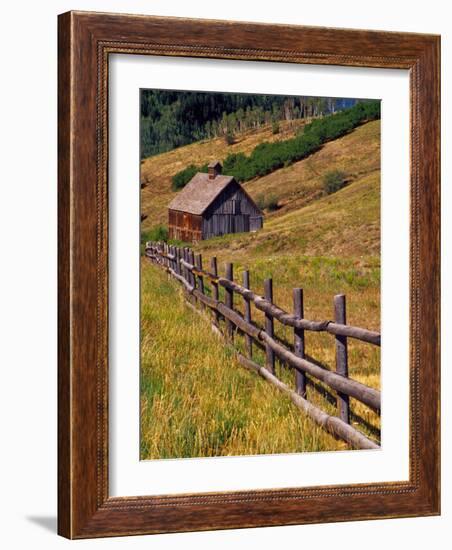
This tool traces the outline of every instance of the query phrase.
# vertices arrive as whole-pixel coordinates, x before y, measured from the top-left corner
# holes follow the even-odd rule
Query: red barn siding
[[[202,239],[202,216],[174,210],[169,210],[169,238],[190,242],[196,241]]]

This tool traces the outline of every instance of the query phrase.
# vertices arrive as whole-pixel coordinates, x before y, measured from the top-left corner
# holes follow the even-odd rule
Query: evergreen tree
[[[142,90],[141,95],[140,113],[141,153],[142,158],[161,153],[193,142],[197,140],[245,131],[283,120],[291,121],[300,118],[312,117],[314,113],[323,114],[339,111],[352,106],[356,103],[356,99],[314,98],[270,95],[194,92],[159,90]],[[319,100],[315,106],[315,99]]]

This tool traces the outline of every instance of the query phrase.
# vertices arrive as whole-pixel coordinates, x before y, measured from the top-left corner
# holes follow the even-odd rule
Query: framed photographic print
[[[59,534],[72,538],[341,521],[439,514],[439,36],[81,12],[68,12],[59,19]]]

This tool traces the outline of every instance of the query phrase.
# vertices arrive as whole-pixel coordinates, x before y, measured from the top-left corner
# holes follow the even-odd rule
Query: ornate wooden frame
[[[440,166],[440,38],[432,35],[351,30],[82,12],[69,12],[59,16],[59,99],[58,174],[59,244],[58,392],[59,406],[58,532],[65,537],[77,538],[324,522],[440,514],[439,338]],[[107,296],[108,281],[107,124],[108,58],[111,53],[179,56],[409,69],[410,73],[411,130],[410,324],[410,479],[406,482],[313,487],[203,494],[111,498],[108,494],[108,319]]]

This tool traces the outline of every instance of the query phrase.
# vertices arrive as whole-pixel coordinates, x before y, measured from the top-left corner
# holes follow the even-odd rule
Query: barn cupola
[[[213,161],[208,164],[208,179],[210,180],[214,180],[217,176],[221,174],[222,170],[222,166],[220,162],[218,161]]]

